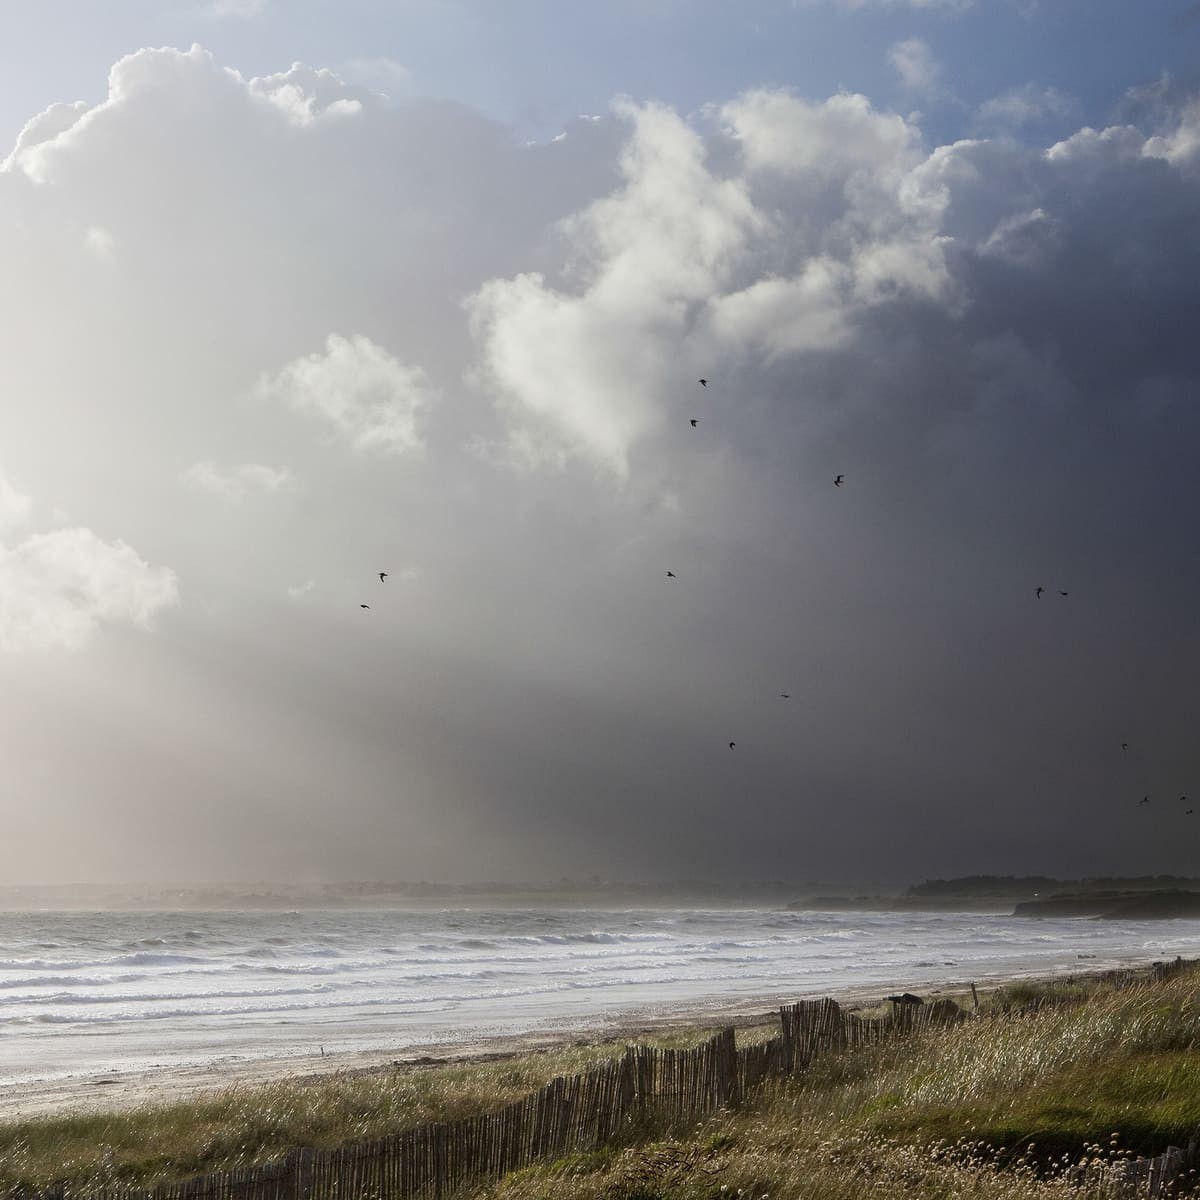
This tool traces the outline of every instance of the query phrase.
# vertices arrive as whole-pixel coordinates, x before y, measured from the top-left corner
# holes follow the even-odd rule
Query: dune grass
[[[1088,1195],[1071,1173],[1084,1164],[1159,1153],[1169,1144],[1185,1145],[1200,1128],[1200,975],[1190,972],[1166,983],[1147,982],[1123,990],[1092,982],[1010,988],[992,996],[978,1020],[818,1061],[803,1077],[773,1084],[741,1112],[721,1114],[668,1140],[531,1167],[473,1193],[499,1200],[780,1200],[891,1200],[895,1197],[1018,1200]],[[1174,1194],[1185,1195],[1190,1179]]]
[[[326,1147],[394,1132],[428,1121],[445,1121],[502,1106],[521,1097],[561,1073],[583,1069],[620,1050],[614,1045],[519,1056],[490,1063],[432,1068],[397,1068],[391,1071],[230,1088],[202,1098],[164,1105],[147,1105],[116,1112],[41,1117],[0,1123],[0,1191],[44,1188],[52,1182],[153,1183],[275,1158],[298,1146]]]
[[[78,1189],[112,1183],[147,1185],[279,1158],[292,1148],[334,1146],[393,1133],[427,1122],[446,1121],[494,1110],[519,1099],[559,1075],[578,1073],[622,1053],[625,1044],[611,1041],[514,1055],[492,1061],[416,1067],[289,1080],[264,1085],[231,1087],[201,1098],[107,1112],[89,1112],[0,1121],[0,1196],[15,1190],[37,1192],[62,1181]],[[715,1030],[697,1027],[672,1030],[646,1040],[662,1046],[683,1047],[698,1044]],[[774,1028],[746,1030],[742,1043],[771,1035]]]

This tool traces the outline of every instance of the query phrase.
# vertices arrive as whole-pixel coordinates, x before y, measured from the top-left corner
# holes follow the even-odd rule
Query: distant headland
[[[892,895],[813,895],[787,904],[790,911],[973,911],[1003,913],[1026,917],[1080,917],[1132,920],[1200,917],[1200,880],[1168,875],[1129,877],[1100,877],[1069,881],[1045,876],[1009,876],[977,875],[947,879],[927,880]]]

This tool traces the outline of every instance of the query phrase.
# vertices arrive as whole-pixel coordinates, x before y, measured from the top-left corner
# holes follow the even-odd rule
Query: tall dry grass
[[[1097,1195],[1097,1167],[1144,1152],[1154,1154],[1200,1130],[1200,976],[1190,973],[1166,983],[1147,982],[1123,990],[1100,986],[1048,989],[1024,999],[1043,1002],[1033,1011],[1013,1013],[1010,996],[1000,996],[979,1019],[816,1062],[803,1077],[769,1086],[742,1112],[725,1114],[650,1146],[586,1155],[528,1169],[472,1193],[500,1200],[831,1200],[978,1198],[982,1200],[1049,1200]]]
[[[145,1185],[274,1160],[295,1148],[336,1146],[385,1136],[428,1122],[444,1122],[495,1110],[522,1098],[559,1075],[578,1073],[620,1054],[625,1047],[614,1041],[514,1055],[493,1061],[395,1069],[226,1088],[186,1102],[143,1105],[119,1111],[78,1113],[0,1122],[0,1196],[16,1189],[38,1192],[62,1181],[79,1190],[117,1183]],[[715,1031],[693,1027],[667,1031],[649,1040],[654,1044],[679,1048],[698,1044]],[[774,1030],[747,1029],[745,1041],[759,1040]]]

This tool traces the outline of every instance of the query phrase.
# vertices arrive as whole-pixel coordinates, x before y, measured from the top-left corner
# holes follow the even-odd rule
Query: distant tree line
[[[1090,877],[1080,880],[1066,880],[1036,875],[1023,876],[973,875],[944,879],[927,880],[910,886],[904,894],[911,897],[982,896],[1018,896],[1067,890],[1074,892],[1100,890],[1158,890],[1194,886],[1197,880],[1164,874],[1160,875],[1129,877]]]

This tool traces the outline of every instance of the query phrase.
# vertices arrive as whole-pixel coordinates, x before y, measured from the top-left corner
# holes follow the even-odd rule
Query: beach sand
[[[579,1044],[634,1041],[672,1030],[727,1025],[744,1028],[776,1021],[779,1007],[816,994],[775,994],[737,1000],[637,1010],[606,1021],[579,1026],[567,1024],[504,1037],[466,1036],[438,1044],[330,1054],[315,1053],[261,1058],[224,1057],[200,1064],[124,1072],[118,1071],[28,1081],[0,1090],[0,1120],[56,1115],[74,1111],[109,1111],[189,1100],[233,1087],[255,1087],[277,1082],[317,1082],[331,1077],[489,1060]],[[949,983],[936,990],[898,980],[892,986],[855,989],[832,993],[839,1002],[854,1009],[878,1005],[889,993],[911,990],[923,995],[970,996],[970,981]],[[1009,983],[1083,977],[1101,972],[1093,969],[1065,973],[980,976],[973,981],[982,993]],[[1146,958],[1130,959],[1124,963],[1106,962],[1103,968],[1148,966]]]

